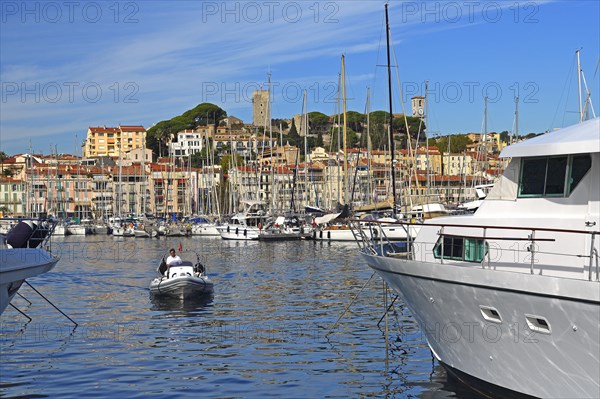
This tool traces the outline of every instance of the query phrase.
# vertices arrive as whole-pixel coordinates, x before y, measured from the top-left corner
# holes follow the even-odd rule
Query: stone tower
[[[253,104],[253,125],[265,128],[267,129],[270,117],[269,112],[269,90],[258,90],[253,92],[252,100]]]

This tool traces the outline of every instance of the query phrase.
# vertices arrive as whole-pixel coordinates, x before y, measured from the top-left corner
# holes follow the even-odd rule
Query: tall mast
[[[392,184],[393,206],[393,212],[396,212],[396,194],[395,173],[394,156],[395,148],[393,136],[393,116],[392,97],[391,74],[390,47],[390,32],[388,12],[388,5],[386,2],[385,6],[386,28],[387,59],[388,81],[389,112],[389,143],[391,158],[390,157],[391,165],[391,178]]]
[[[303,124],[302,129],[304,133],[304,150],[305,154],[304,161],[304,191],[306,196],[305,199],[305,206],[309,205],[308,173],[308,168],[307,164],[308,160],[307,146],[308,124],[307,99],[307,92],[305,88],[303,98]]]
[[[426,193],[426,200],[428,204],[431,198],[430,185],[431,185],[430,176],[430,164],[428,138],[427,130],[429,125],[428,116],[429,109],[428,108],[428,80],[426,80],[425,85],[425,111],[423,117],[425,121],[425,132],[426,154],[426,186],[427,184]]]
[[[367,132],[366,130],[367,138],[367,147],[368,173],[368,189],[369,195],[373,196],[373,191],[372,182],[373,178],[372,173],[372,165],[371,160],[372,156],[372,142],[370,136],[370,88],[367,88],[366,114]]]
[[[515,142],[517,141],[519,134],[519,128],[518,121],[519,123],[518,114],[518,108],[519,98],[517,95],[515,98]]]
[[[581,123],[583,120],[583,113],[582,96],[581,75],[580,54],[580,49],[576,50],[577,64],[578,86],[579,109],[579,122]]]
[[[343,127],[344,167],[344,204],[348,204],[349,195],[348,190],[348,173],[347,134],[347,126],[346,103],[345,76],[345,55],[342,55],[341,75],[342,89],[342,96],[343,118]]]

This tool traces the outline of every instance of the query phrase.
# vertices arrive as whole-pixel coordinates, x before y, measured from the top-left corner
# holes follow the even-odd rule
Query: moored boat
[[[505,148],[500,156],[512,158],[501,177],[474,214],[438,218],[425,221],[416,237],[404,251],[397,251],[380,241],[362,241],[361,253],[369,265],[402,296],[419,324],[436,359],[458,378],[479,385],[478,391],[535,397],[597,398],[600,391],[600,273],[598,266],[600,207],[600,120],[596,119],[552,132]]]
[[[49,271],[59,262],[59,257],[52,254],[44,245],[49,239],[55,226],[55,221],[35,219],[21,219],[7,234],[5,239],[0,244],[0,314],[3,312],[26,279]]]

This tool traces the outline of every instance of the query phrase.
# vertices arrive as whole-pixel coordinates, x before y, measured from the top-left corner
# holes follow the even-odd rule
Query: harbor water
[[[53,271],[28,281],[80,325],[75,326],[25,285],[13,302],[31,321],[9,306],[0,318],[0,397],[104,398],[189,397],[224,397],[349,398],[353,397],[420,398],[475,397],[473,393],[451,378],[433,358],[416,323],[400,299],[396,300],[388,318],[389,350],[386,354],[383,281],[359,258],[356,245],[307,242],[235,242],[212,238],[126,239],[107,236],[53,238],[53,252],[61,254],[61,260]],[[214,295],[191,302],[151,298],[148,286],[162,257],[170,247],[183,247],[182,257],[196,261],[191,249],[197,252],[215,286]],[[388,303],[394,296],[390,291]]]

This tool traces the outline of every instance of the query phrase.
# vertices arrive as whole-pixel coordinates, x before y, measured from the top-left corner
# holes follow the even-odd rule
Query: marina
[[[18,297],[13,302],[34,320],[30,322],[10,308],[2,316],[0,341],[2,357],[0,393],[5,397],[46,395],[52,397],[78,397],[82,391],[93,397],[166,397],[200,395],[224,397],[357,397],[361,396],[394,397],[421,396],[477,398],[460,384],[448,379],[444,370],[433,358],[415,321],[400,302],[389,319],[389,351],[386,356],[384,323],[377,324],[383,315],[381,283],[359,259],[355,244],[329,244],[306,241],[283,242],[231,241],[208,237],[144,240],[97,235],[56,237],[52,248],[61,256],[60,267],[40,278],[28,280],[79,324],[77,328],[24,287],[21,292],[32,304]],[[177,247],[181,241],[184,249],[196,249],[214,284],[214,294],[183,305],[178,299],[156,300],[149,294],[148,283],[155,276],[157,261],[168,247]]]
[[[0,398],[185,398],[189,397],[254,398],[600,399],[600,121],[593,103],[598,104],[600,3],[552,1],[510,3],[342,2],[188,2],[96,3],[98,20],[69,13],[69,24],[61,19],[61,4],[51,4],[59,16],[50,24],[28,21],[28,17],[49,7],[25,2],[3,5],[1,74],[3,91],[0,151]],[[67,102],[58,80],[70,88]]]

